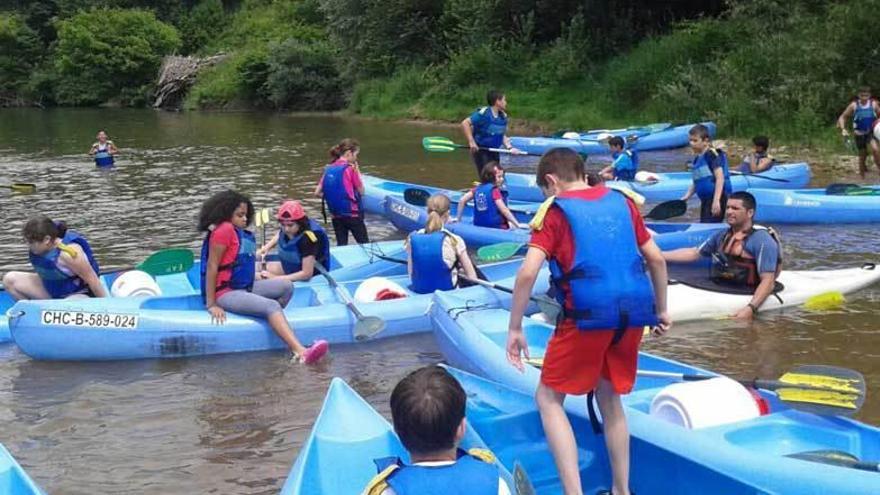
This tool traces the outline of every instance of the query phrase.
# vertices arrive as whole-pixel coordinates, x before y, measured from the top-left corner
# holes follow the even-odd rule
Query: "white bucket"
[[[132,270],[120,275],[114,282],[111,287],[111,296],[116,297],[155,296],[161,295],[161,290],[153,277],[145,272],[137,270]]]
[[[384,277],[372,277],[363,281],[358,287],[353,296],[356,302],[372,302],[380,300],[379,293],[383,291],[401,295],[401,297],[406,297],[408,293],[405,289],[395,282]]]
[[[754,418],[760,416],[760,409],[751,393],[741,384],[727,377],[718,377],[706,380],[678,383],[667,386],[656,395],[651,404],[650,415],[689,429],[700,429]]]
[[[873,130],[874,137],[879,141],[880,141],[880,120],[877,120],[874,125]]]
[[[562,136],[563,139],[568,139],[579,140],[581,136],[580,135],[579,133],[572,131],[567,131],[569,132],[565,132]]]
[[[554,323],[556,322],[551,322],[551,319],[546,314],[542,312],[538,312],[533,314],[529,316],[530,319],[543,323]]]
[[[660,176],[655,173],[647,171],[639,171],[635,174],[634,179],[639,182],[655,182],[660,180]]]

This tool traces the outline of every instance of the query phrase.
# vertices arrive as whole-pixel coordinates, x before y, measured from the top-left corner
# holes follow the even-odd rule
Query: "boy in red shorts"
[[[567,394],[582,395],[595,390],[601,412],[612,471],[614,495],[629,495],[629,435],[620,396],[631,391],[636,376],[638,353],[643,325],[653,326],[655,333],[662,334],[670,328],[671,321],[666,311],[667,271],[661,252],[651,238],[635,205],[623,195],[602,186],[590,187],[585,181],[583,160],[570,149],[552,149],[542,157],[537,169],[537,183],[550,198],[544,205],[532,225],[533,231],[528,251],[516,279],[507,343],[508,360],[522,371],[521,354],[529,355],[522,327],[522,318],[533,286],[544,260],[549,260],[553,284],[563,308],[546,351],[536,398],[545,431],[566,495],[582,495],[575,438],[563,409],[563,400]],[[650,279],[645,270],[645,261],[650,272]]]

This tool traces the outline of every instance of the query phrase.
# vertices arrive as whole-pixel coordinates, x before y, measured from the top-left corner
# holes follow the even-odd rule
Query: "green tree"
[[[39,61],[40,46],[37,34],[25,24],[24,20],[19,16],[0,13],[0,105],[6,100],[16,99],[20,97],[28,82],[30,72]]]
[[[325,42],[305,42],[295,39],[290,39],[282,43],[270,45],[268,64],[268,76],[266,83],[270,100],[278,107],[300,110],[333,110],[341,108],[344,102],[341,79],[336,66],[336,52]]]
[[[203,0],[194,7],[191,12],[180,21],[180,32],[182,40],[181,52],[185,54],[195,53],[213,39],[228,25],[230,20],[225,11],[222,0]]]
[[[150,11],[109,9],[84,12],[58,24],[58,42],[55,54],[55,64],[58,74],[57,99],[60,104],[81,105],[95,104],[119,97],[125,103],[138,103],[148,92],[149,85],[155,77],[163,56],[172,52],[180,46],[180,39],[175,28],[160,21]]]

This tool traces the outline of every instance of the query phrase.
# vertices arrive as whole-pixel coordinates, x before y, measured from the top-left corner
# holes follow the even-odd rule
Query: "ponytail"
[[[445,223],[443,219],[449,212],[450,208],[450,200],[446,195],[437,193],[428,198],[427,204],[428,218],[425,229],[425,233],[431,233],[439,231],[443,229]]]
[[[332,160],[335,161],[337,160],[348,151],[352,151],[357,150],[360,148],[358,141],[350,138],[345,138],[337,144],[329,149],[329,154]]]

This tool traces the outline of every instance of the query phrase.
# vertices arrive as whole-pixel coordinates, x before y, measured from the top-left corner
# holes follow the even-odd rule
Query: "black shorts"
[[[720,214],[716,216],[712,214],[712,198],[705,199],[701,199],[700,218],[700,223],[719,223],[724,222],[727,199],[728,199],[726,194],[722,194],[720,201]]]
[[[854,141],[857,149],[862,150],[866,150],[869,142],[873,139],[875,139],[873,133],[869,133],[862,135],[857,135],[859,134],[854,135]]]
[[[482,149],[479,149],[476,153],[472,153],[472,159],[474,164],[476,168],[478,179],[481,175],[482,170],[486,163],[493,161],[500,162],[500,155],[498,152],[494,152]]]
[[[358,244],[370,243],[364,220],[362,216],[356,217],[345,216],[343,217],[333,217],[332,222],[338,246],[343,246],[348,244],[349,236],[349,232],[354,236],[355,240]]]

